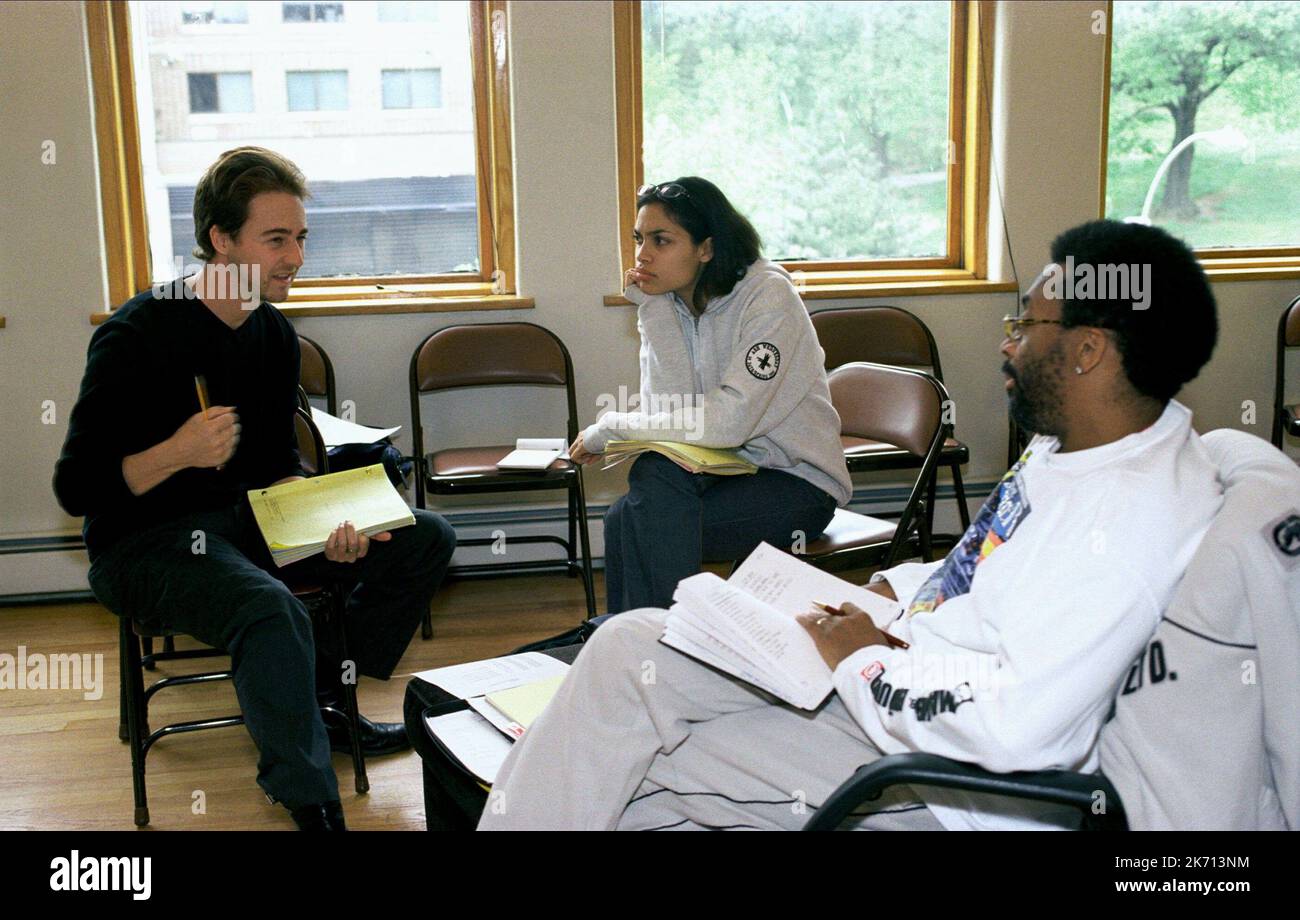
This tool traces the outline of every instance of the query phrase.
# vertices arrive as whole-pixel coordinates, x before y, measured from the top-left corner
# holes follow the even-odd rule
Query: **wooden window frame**
[[[786,270],[800,273],[802,296],[806,299],[829,299],[864,296],[1004,291],[1016,290],[1014,282],[988,282],[988,227],[990,126],[989,105],[991,80],[994,3],[990,0],[950,0],[952,11],[949,57],[949,138],[955,155],[947,166],[947,257],[939,258],[781,261]],[[618,189],[621,269],[632,267],[634,247],[628,228],[635,222],[635,190],[644,182],[642,152],[641,0],[614,0],[614,51],[618,148]],[[623,305],[629,303],[620,295],[607,295],[606,305]]]
[[[1300,279],[1300,245],[1285,247],[1198,247],[1192,249],[1211,281],[1252,281]],[[1106,194],[1113,43],[1113,0],[1106,0],[1106,32],[1100,136],[1098,217],[1106,218]]]
[[[507,18],[505,0],[470,0],[471,52],[474,103],[479,272],[337,278],[307,278],[299,280],[281,309],[292,315],[342,315],[360,313],[400,313],[529,308],[534,300],[516,294],[516,247]],[[109,299],[108,311],[152,285],[145,209],[128,6],[126,0],[84,0],[91,68]],[[91,322],[102,322],[110,313],[93,314]]]

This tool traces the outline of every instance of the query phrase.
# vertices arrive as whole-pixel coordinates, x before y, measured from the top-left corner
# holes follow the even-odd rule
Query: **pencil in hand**
[[[206,420],[209,406],[206,382],[204,375],[196,375],[194,379],[200,407]]]
[[[879,630],[890,647],[905,650],[910,648],[910,644],[898,638],[883,630]],[[821,602],[813,602],[813,606],[825,613],[834,616],[842,616],[846,614],[840,609]]]

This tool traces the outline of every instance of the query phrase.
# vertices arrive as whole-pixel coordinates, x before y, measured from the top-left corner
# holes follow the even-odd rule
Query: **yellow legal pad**
[[[649,451],[661,454],[691,473],[708,473],[716,475],[737,475],[752,474],[757,471],[756,465],[741,458],[737,451],[728,449],[708,448],[681,442],[665,441],[646,441],[610,440],[606,447],[605,455],[607,462],[605,470],[627,459]]]
[[[351,521],[358,533],[370,535],[415,524],[411,510],[389,480],[382,464],[323,475],[248,492],[249,502],[258,525],[277,566],[281,567],[323,551],[327,539],[342,521]]]
[[[560,674],[531,683],[486,695],[486,699],[495,708],[508,718],[517,723],[526,730],[549,703],[556,693],[566,674]]]

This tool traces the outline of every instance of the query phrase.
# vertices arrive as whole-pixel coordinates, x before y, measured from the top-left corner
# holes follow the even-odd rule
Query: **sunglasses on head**
[[[665,183],[657,185],[649,184],[643,185],[637,189],[637,198],[654,197],[669,200],[683,197],[693,202],[693,198],[684,186],[678,183]]]

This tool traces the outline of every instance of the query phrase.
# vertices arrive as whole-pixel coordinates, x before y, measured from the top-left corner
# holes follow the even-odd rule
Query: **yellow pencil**
[[[196,375],[194,379],[200,405],[205,418],[207,418],[207,414],[209,405],[206,383],[204,376],[200,375]]]

